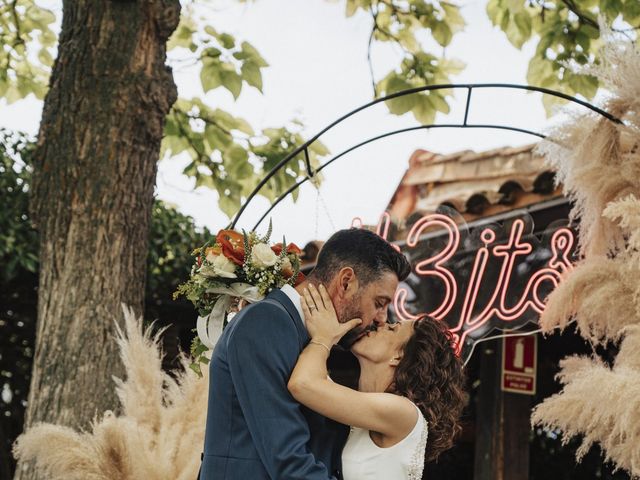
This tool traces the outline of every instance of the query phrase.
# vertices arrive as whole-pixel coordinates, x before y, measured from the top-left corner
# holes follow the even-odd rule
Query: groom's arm
[[[263,303],[246,313],[234,330],[228,341],[228,363],[238,399],[260,458],[271,478],[279,480],[326,480],[331,478],[324,464],[315,460],[307,447],[310,437],[310,431],[299,405],[290,394],[287,388],[287,382],[297,360],[298,352],[298,335],[294,324],[287,314],[274,305]]]

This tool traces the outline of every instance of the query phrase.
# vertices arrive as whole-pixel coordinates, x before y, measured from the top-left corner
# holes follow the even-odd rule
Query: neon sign
[[[544,298],[574,268],[570,259],[575,243],[575,234],[567,227],[553,228],[547,245],[540,244],[536,249],[537,237],[527,231],[527,223],[532,228],[532,221],[524,215],[513,220],[509,226],[487,226],[479,231],[476,248],[467,248],[466,253],[474,254],[473,263],[458,268],[453,256],[460,255],[462,235],[466,228],[464,223],[457,222],[448,215],[434,213],[421,218],[412,227],[407,236],[405,253],[411,258],[415,275],[414,285],[429,283],[432,287],[427,293],[432,304],[430,309],[412,313],[408,307],[409,287],[405,285],[399,288],[394,299],[394,314],[401,320],[417,319],[419,313],[428,313],[431,317],[446,321],[455,337],[459,352],[470,339],[480,337],[491,326],[499,328],[516,328],[542,313],[545,307]],[[417,260],[413,252],[424,242],[424,232],[432,232],[431,238],[439,238],[439,246],[418,252]],[[377,234],[386,239],[389,233],[390,215],[384,213],[377,228]],[[532,257],[538,265],[534,271],[526,260]],[[362,221],[357,217],[351,225],[362,226]],[[541,262],[541,253],[548,257]],[[432,295],[435,290],[441,295]]]

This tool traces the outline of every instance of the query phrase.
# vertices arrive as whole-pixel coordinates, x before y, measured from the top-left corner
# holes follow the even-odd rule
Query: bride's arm
[[[288,383],[289,390],[295,399],[316,412],[341,423],[374,431],[390,437],[403,437],[410,433],[417,421],[418,411],[408,399],[394,394],[362,392],[337,384],[328,379],[326,364],[329,354],[329,348],[347,331],[357,324],[353,321],[342,324],[338,323],[332,303],[322,286],[320,295],[312,286],[311,291],[318,296],[319,309],[313,308],[313,314],[309,311],[305,297],[301,300],[308,326],[313,339],[300,356]]]

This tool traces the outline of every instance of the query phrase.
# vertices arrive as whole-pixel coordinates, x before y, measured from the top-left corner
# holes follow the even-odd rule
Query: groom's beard
[[[362,313],[360,307],[360,297],[358,296],[348,305],[345,308],[341,313],[339,320],[341,324],[355,318],[362,318]],[[353,344],[363,332],[367,330],[368,327],[356,326],[345,334],[338,342],[339,345],[346,350],[349,350]]]

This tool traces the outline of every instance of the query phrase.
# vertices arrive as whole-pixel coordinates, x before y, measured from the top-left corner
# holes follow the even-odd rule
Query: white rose
[[[286,256],[282,262],[281,268],[281,272],[284,277],[288,279],[289,278],[294,275],[293,266],[288,256],[287,258]]]
[[[251,255],[252,262],[256,267],[261,268],[269,267],[274,265],[277,261],[278,257],[268,245],[264,243],[259,243],[253,247]]]
[[[212,264],[214,263],[216,259],[219,255],[214,254],[211,250],[209,253],[207,253],[206,257],[205,257],[208,262]]]
[[[199,271],[202,275],[213,278],[217,277],[228,278],[237,278],[235,273],[236,265],[223,255],[217,255],[209,254],[206,258],[212,265],[203,265]]]
[[[217,255],[212,264],[212,265],[218,276],[225,278],[236,278],[235,269],[236,271],[236,266],[233,262],[223,255]]]
[[[293,269],[292,263],[288,257],[285,257],[281,265],[281,271],[283,272],[292,271]]]

